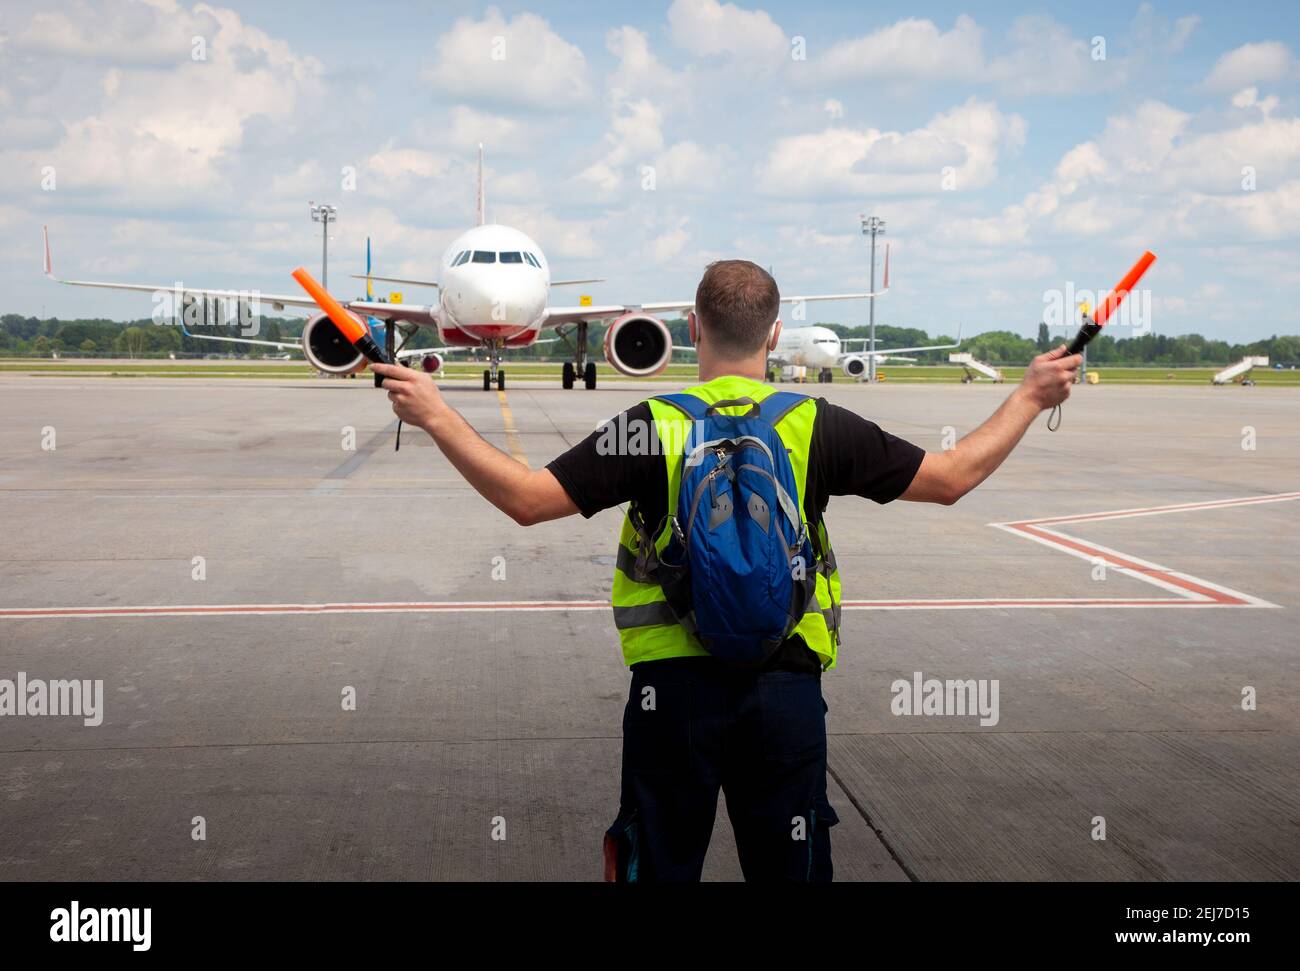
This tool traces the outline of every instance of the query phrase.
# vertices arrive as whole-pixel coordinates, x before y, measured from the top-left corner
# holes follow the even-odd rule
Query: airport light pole
[[[876,382],[875,333],[874,309],[875,303],[875,260],[877,236],[885,234],[885,221],[875,216],[868,217],[861,215],[863,235],[870,235],[870,291],[872,295],[869,299],[869,344],[868,367],[868,382]]]
[[[327,287],[328,236],[330,223],[337,221],[337,209],[333,206],[324,204],[318,205],[309,200],[309,204],[312,220],[322,224],[322,262],[321,283],[322,287]]]

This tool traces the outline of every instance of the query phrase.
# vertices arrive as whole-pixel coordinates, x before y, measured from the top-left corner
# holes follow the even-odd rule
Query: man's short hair
[[[770,274],[754,263],[746,260],[721,260],[709,264],[697,288],[694,309],[712,348],[726,358],[741,358],[750,356],[760,350],[768,340],[779,310],[780,300],[777,284]]]

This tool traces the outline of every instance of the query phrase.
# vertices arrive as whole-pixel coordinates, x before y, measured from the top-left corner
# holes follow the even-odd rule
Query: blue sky
[[[1161,257],[1149,277],[1153,329],[1242,340],[1299,331],[1300,236],[1300,15],[1295,4],[1128,3],[1034,4],[675,3],[222,3],[56,2],[7,4],[0,35],[0,312],[124,319],[149,315],[149,296],[59,289],[40,277],[40,225],[49,223],[57,271],[66,276],[293,292],[290,268],[318,264],[319,240],[306,201],[333,201],[341,213],[331,246],[334,277],[361,269],[366,235],[374,237],[377,273],[428,277],[444,247],[473,217],[473,144],[487,143],[489,216],[534,234],[560,277],[608,277],[590,290],[598,302],[688,298],[708,260],[739,255],[772,267],[785,293],[863,288],[868,270],[857,214],[874,213],[888,220],[895,288],[878,306],[877,321],[950,333],[1004,328],[1032,334],[1050,292],[1108,287],[1145,247]],[[859,324],[866,307],[849,303],[812,310],[810,318]]]

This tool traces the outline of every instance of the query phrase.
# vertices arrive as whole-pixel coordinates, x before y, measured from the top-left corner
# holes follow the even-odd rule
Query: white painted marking
[[[1010,533],[1089,561],[1101,556],[1111,569],[1178,595],[1170,598],[951,598],[947,599],[845,600],[840,607],[849,610],[887,610],[1215,608],[1278,608],[1277,604],[1048,528],[1050,524],[1104,520],[1187,511],[1224,508],[1300,499],[1300,491],[1272,495],[989,524]],[[465,601],[281,604],[172,605],[0,608],[0,620],[147,617],[262,616],[388,613],[559,612],[609,610],[611,605],[604,600],[540,601]]]

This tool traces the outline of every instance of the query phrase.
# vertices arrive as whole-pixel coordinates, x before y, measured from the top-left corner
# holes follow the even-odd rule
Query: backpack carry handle
[[[752,406],[749,412],[742,416],[747,418],[757,416],[760,412],[760,405],[751,398],[747,397],[740,397],[740,398],[720,400],[709,406],[705,409],[705,417],[711,416],[721,408],[747,404]]]

